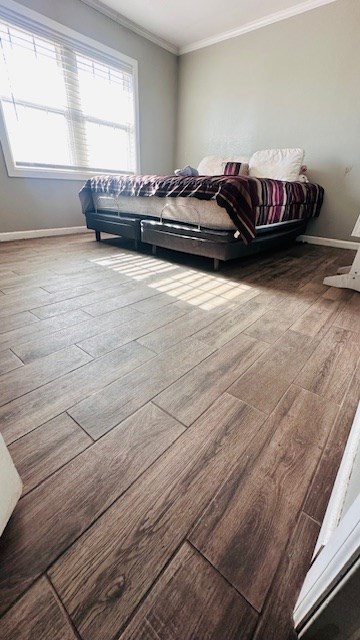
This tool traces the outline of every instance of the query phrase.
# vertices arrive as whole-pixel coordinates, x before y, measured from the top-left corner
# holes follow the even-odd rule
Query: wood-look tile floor
[[[91,234],[0,244],[0,428],[25,485],[22,497],[0,541],[0,636],[2,640],[207,640],[287,640],[292,634],[292,609],[309,562],[360,394],[360,296],[353,292],[322,286],[323,276],[352,261],[352,252],[297,244],[284,251],[223,265],[219,273],[211,272],[211,261],[164,251],[157,257],[135,252],[118,238],[97,244]]]

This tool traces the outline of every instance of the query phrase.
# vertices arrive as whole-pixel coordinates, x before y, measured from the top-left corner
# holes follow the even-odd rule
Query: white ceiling
[[[100,9],[109,9],[113,17],[124,18],[130,28],[139,27],[162,41],[164,45],[168,44],[180,53],[245,32],[328,3],[336,0],[82,0],[85,2]]]

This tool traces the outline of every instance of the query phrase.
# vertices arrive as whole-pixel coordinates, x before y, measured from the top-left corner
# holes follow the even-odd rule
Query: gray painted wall
[[[306,152],[306,161],[311,179],[324,185],[326,198],[320,218],[310,223],[307,232],[314,235],[350,240],[350,233],[360,211],[360,60],[359,50],[360,0],[340,0],[336,2],[224,42],[181,56],[179,70],[178,142],[176,164],[180,166],[190,163],[196,166],[202,156],[209,154],[243,153],[249,154],[258,149],[278,147],[303,147]]]
[[[78,0],[19,0],[22,4],[77,31],[138,60],[140,106],[140,155],[141,169],[143,173],[166,173],[174,170],[175,139],[176,129],[178,60],[176,56],[130,31],[84,4]],[[74,181],[41,179],[9,178],[7,173],[2,151],[0,146],[0,232],[63,227],[80,226],[84,224],[77,193],[84,181]]]

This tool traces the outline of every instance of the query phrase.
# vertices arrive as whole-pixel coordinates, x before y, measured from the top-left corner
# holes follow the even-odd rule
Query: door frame
[[[294,610],[294,617],[295,627],[300,630],[300,634],[305,631],[304,626],[308,627],[310,619],[319,615],[319,608],[326,599],[332,599],[335,594],[334,590],[341,581],[348,578],[351,570],[360,558],[360,493],[342,518],[342,511],[354,462],[360,443],[360,404],[359,404],[350,433],[323,523],[315,549],[312,565],[307,575]]]

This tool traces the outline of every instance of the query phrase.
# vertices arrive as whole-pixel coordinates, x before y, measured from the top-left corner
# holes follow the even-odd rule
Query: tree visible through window
[[[84,51],[84,47],[75,48],[63,42],[45,38],[0,19],[0,93],[3,120],[15,169],[48,170],[79,173],[90,172],[136,172],[136,142],[134,73],[131,64],[112,62]]]

